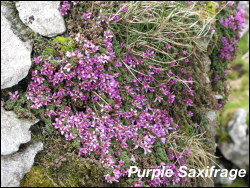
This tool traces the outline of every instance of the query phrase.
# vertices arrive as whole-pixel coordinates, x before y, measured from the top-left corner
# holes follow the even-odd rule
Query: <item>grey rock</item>
[[[238,145],[240,145],[242,141],[247,135],[248,125],[246,124],[247,114],[248,114],[246,110],[244,109],[237,109],[235,112],[233,120],[229,122],[228,127],[229,131],[228,131],[230,136],[235,144]]]
[[[228,132],[230,136],[232,139],[233,143],[222,143],[218,144],[219,148],[226,159],[229,160],[238,167],[241,168],[246,169],[248,172],[249,168],[249,142],[248,125],[246,124],[247,112],[245,109],[237,109],[235,112],[233,120],[229,122],[228,127]]]
[[[243,140],[242,141],[241,145],[237,145],[230,143],[222,143],[218,145],[224,157],[238,167],[242,169],[247,169],[245,170],[249,171],[249,136]]]
[[[208,73],[210,70],[211,65],[211,61],[208,55],[203,55],[201,58],[202,62],[204,66],[204,72]]]
[[[212,136],[214,136],[211,138],[214,138],[216,134],[216,127],[218,122],[217,121],[217,111],[208,111],[207,113],[206,111],[205,117],[206,117],[208,121],[207,128],[209,131],[211,135]]]
[[[29,172],[34,162],[34,159],[37,153],[43,149],[43,145],[41,142],[37,142],[27,147],[24,151],[16,153],[12,155],[5,156],[1,156],[1,187],[16,187],[20,185],[20,181],[24,176],[25,174]]]
[[[224,97],[221,95],[214,95],[215,99],[218,100],[222,100]]]
[[[16,3],[16,7],[19,13],[19,16],[23,23],[29,27],[35,32],[40,34],[44,36],[51,37],[64,33],[66,30],[66,28],[64,20],[59,11],[60,5],[60,1],[19,1]]]
[[[237,4],[247,12],[249,12],[249,1],[239,1],[239,4]]]
[[[4,89],[12,86],[15,85],[21,80],[26,77],[31,66],[31,61],[30,54],[31,56],[32,47],[31,45],[22,41],[15,35],[11,29],[11,25],[10,23],[6,18],[2,11],[3,7],[1,5],[1,61],[1,89]]]
[[[29,130],[32,125],[38,121],[33,122],[26,120],[21,119],[17,119],[15,113],[11,111],[5,111],[1,106],[1,155],[8,155],[18,151],[20,145],[29,142],[31,139],[31,133]]]
[[[209,77],[207,73],[203,73],[204,79],[205,77],[205,82],[206,84],[210,84],[211,82]]]
[[[227,177],[223,177],[221,176],[221,172],[219,171],[216,175],[216,177],[214,179],[214,183],[216,184],[225,185],[229,185],[233,183],[233,180],[229,179],[229,174]],[[225,167],[221,164],[219,165],[221,169],[225,169]]]
[[[207,52],[207,50],[211,40],[212,40],[212,38],[215,33],[215,31],[210,32],[208,34],[208,32],[202,36],[201,36],[195,40],[195,42],[198,48],[202,51]]]

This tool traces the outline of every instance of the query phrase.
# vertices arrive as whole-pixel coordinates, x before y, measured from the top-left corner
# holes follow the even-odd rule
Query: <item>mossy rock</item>
[[[89,158],[78,156],[71,142],[65,140],[62,136],[58,135],[49,135],[44,132],[47,135],[43,135],[40,133],[36,134],[32,133],[32,140],[41,140],[44,144],[44,150],[36,156],[34,166],[31,170],[23,179],[21,183],[21,187],[50,187],[54,186],[65,187],[65,186],[69,187],[98,186],[98,187],[103,186],[107,184],[104,180],[103,176],[104,172],[103,168],[95,163],[95,161]],[[37,124],[32,128],[41,129],[45,129],[44,124]]]

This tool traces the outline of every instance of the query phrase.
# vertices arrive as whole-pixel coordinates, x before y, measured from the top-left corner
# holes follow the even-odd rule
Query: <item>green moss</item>
[[[48,135],[48,133],[44,131],[45,135],[37,134],[32,134],[32,140],[41,140],[44,144],[44,150],[37,155],[35,159],[35,165],[30,172],[26,175],[22,181],[21,186],[24,187],[50,187],[54,185],[61,187],[77,187],[88,186],[92,187],[95,186],[99,187],[107,185],[103,178],[104,170],[101,166],[96,164],[94,160],[88,158],[88,159],[78,156],[71,142],[67,141],[59,135]],[[41,123],[35,125],[34,129],[45,129],[43,124]],[[49,179],[47,178],[46,173],[49,177]],[[51,183],[50,179],[52,180],[53,184]]]
[[[121,152],[119,158],[120,156],[120,159],[124,161],[124,166],[125,168],[129,168],[130,166],[130,158],[127,153],[126,151],[123,151]]]
[[[68,51],[73,51],[76,45],[74,43],[72,38],[67,38],[59,36],[57,37],[52,41],[55,43],[59,43],[61,46],[61,50],[65,52]]]
[[[46,48],[44,52],[43,51],[43,55],[50,56],[54,56],[59,53],[53,48]]]
[[[225,186],[226,187],[248,187],[248,183],[246,178],[236,178],[231,185]]]
[[[54,42],[60,42],[58,43],[63,44],[68,41],[68,39],[64,37],[60,36],[56,37],[53,41]]]
[[[156,157],[160,162],[165,161],[167,161],[168,160],[167,155],[165,149],[161,147],[158,147],[154,150],[156,150]]]
[[[249,32],[246,32],[242,37],[239,42],[238,44],[239,46],[239,51],[240,55],[243,55],[248,52],[249,46],[248,48],[249,44],[248,45],[249,41],[248,43],[249,39]]]
[[[207,10],[210,16],[213,17],[215,16],[216,12],[216,8],[215,3],[211,1],[207,1],[206,3],[207,7]]]
[[[46,169],[44,167],[38,166],[33,166],[30,171],[31,172],[27,173],[21,181],[20,183],[20,187],[54,187],[53,183],[51,181],[46,174]]]
[[[237,80],[239,76],[239,72],[235,71],[231,71],[230,73],[229,71],[228,78],[232,80]]]

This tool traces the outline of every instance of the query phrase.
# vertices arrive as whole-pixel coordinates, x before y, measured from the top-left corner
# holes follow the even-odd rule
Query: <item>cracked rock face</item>
[[[19,16],[23,23],[29,27],[35,32],[40,34],[44,36],[51,37],[64,33],[66,30],[66,28],[64,20],[59,11],[60,5],[60,1],[19,1],[16,3],[16,7],[19,13]]]
[[[38,142],[28,146],[24,151],[16,153],[12,155],[5,156],[1,156],[1,187],[15,187],[19,186],[20,182],[20,181],[24,176],[25,174],[29,172],[34,162],[34,159],[37,153],[43,149],[43,144],[40,142]]]
[[[9,21],[5,18],[5,16],[2,11],[3,7],[1,5],[1,61],[1,89],[4,89],[12,86],[15,85],[21,80],[26,77],[31,66],[31,59],[30,57],[32,49],[32,46],[22,41],[15,35],[11,29],[11,25]]]
[[[19,119],[16,118],[16,114],[14,112],[10,111],[5,111],[2,107],[1,110],[1,155],[8,155],[18,151],[19,147],[21,144],[29,142],[31,139],[31,133],[29,130],[32,125],[37,122],[31,122],[27,120]]]

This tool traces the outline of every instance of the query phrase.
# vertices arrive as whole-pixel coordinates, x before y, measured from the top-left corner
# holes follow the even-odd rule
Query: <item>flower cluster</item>
[[[63,3],[60,9],[60,13],[62,16],[67,15],[69,10],[70,10],[71,6],[69,2],[67,1],[63,1]],[[74,5],[78,4],[79,1],[71,1],[73,4]]]
[[[240,6],[239,8],[238,6],[237,11],[235,16],[232,15],[228,18],[222,19],[224,18],[220,18],[219,21],[222,25],[223,27],[233,29],[231,30],[238,31],[244,28],[245,18],[245,12]],[[235,38],[227,39],[225,36],[221,37],[221,42],[223,46],[223,48],[221,49],[219,49],[220,57],[227,60],[231,60],[232,58],[230,54],[235,51],[235,45],[237,44],[238,40]],[[238,38],[240,37],[238,33],[237,39]],[[231,5],[231,3],[228,4]]]
[[[232,60],[235,54],[235,53],[237,46],[238,41],[240,37],[240,35],[239,31],[244,28],[244,23],[246,22],[245,17],[245,11],[240,7],[238,7],[236,12],[235,15],[231,15],[227,18],[219,18],[218,21],[221,25],[224,30],[228,30],[232,32],[230,33],[235,33],[234,36],[232,34],[231,39],[228,35],[228,33],[226,36],[222,36],[220,39],[221,48],[219,50],[218,48],[219,56],[220,58],[227,61]],[[218,74],[214,75],[213,80],[214,82],[218,82],[226,74],[224,69],[221,74]],[[234,1],[229,1],[228,4],[230,7],[234,5]],[[228,68],[225,66],[224,66],[224,67]]]
[[[177,79],[170,79],[168,84],[160,84],[159,88],[154,87],[155,77],[163,73],[161,69],[153,65],[149,66],[147,71],[142,67],[151,59],[155,58],[155,51],[147,49],[138,57],[130,53],[125,53],[123,59],[118,59],[115,54],[112,41],[114,36],[110,30],[103,30],[101,43],[97,44],[87,39],[80,33],[76,34],[74,41],[77,46],[75,50],[65,52],[65,57],[57,57],[55,61],[59,62],[55,66],[50,59],[46,60],[39,57],[34,57],[34,61],[40,68],[33,71],[31,81],[28,86],[28,91],[26,97],[33,103],[32,108],[39,109],[46,107],[45,115],[54,120],[53,125],[68,140],[76,140],[80,142],[81,146],[79,150],[79,155],[88,156],[92,154],[96,155],[102,165],[107,169],[113,169],[111,173],[105,175],[106,182],[118,182],[121,176],[127,175],[127,170],[124,166],[124,162],[119,156],[119,151],[114,156],[109,152],[117,147],[123,150],[129,150],[132,146],[133,150],[142,149],[144,156],[152,152],[157,139],[161,137],[161,142],[165,144],[167,135],[172,134],[178,136],[178,126],[169,114],[167,110],[158,108],[157,105],[152,105],[148,97],[149,93],[158,95],[152,100],[156,103],[159,104],[165,101],[170,105],[174,103],[176,95],[171,88],[177,83]],[[186,85],[189,87],[184,89],[182,93],[186,96],[184,100],[187,106],[192,106],[193,102],[188,96],[193,96],[192,84],[193,85],[191,74],[187,76],[184,67],[178,77],[187,80]],[[92,13],[83,13],[82,17],[87,23],[89,19],[96,20],[96,23],[100,25],[99,19],[93,19]],[[171,152],[169,160],[177,159],[179,162],[184,163],[184,159],[180,152],[176,156]],[[127,74],[132,73],[130,79],[126,78],[120,82],[119,79],[121,75],[117,70],[122,70]],[[84,110],[84,101],[92,104],[92,108],[89,107]],[[70,7],[65,1],[62,6],[62,10]],[[154,185],[162,181],[154,180],[148,184]],[[172,183],[175,184],[181,180],[173,178]],[[131,153],[130,159],[136,161]],[[171,45],[167,45],[166,48],[171,50]],[[170,70],[169,75],[175,75]],[[126,110],[125,106],[132,106]],[[66,100],[68,100],[67,104],[63,105]],[[164,180],[165,183],[171,181],[169,180]],[[52,110],[50,106],[56,106]],[[185,49],[183,53],[188,54]],[[175,138],[172,143],[176,143]],[[72,108],[72,104],[76,106]]]
[[[238,7],[236,12],[235,16],[231,15],[230,17],[224,19],[222,18],[219,19],[219,21],[222,25],[223,27],[227,27],[233,30],[239,30],[244,28],[243,24],[245,23],[245,10],[240,7]]]

